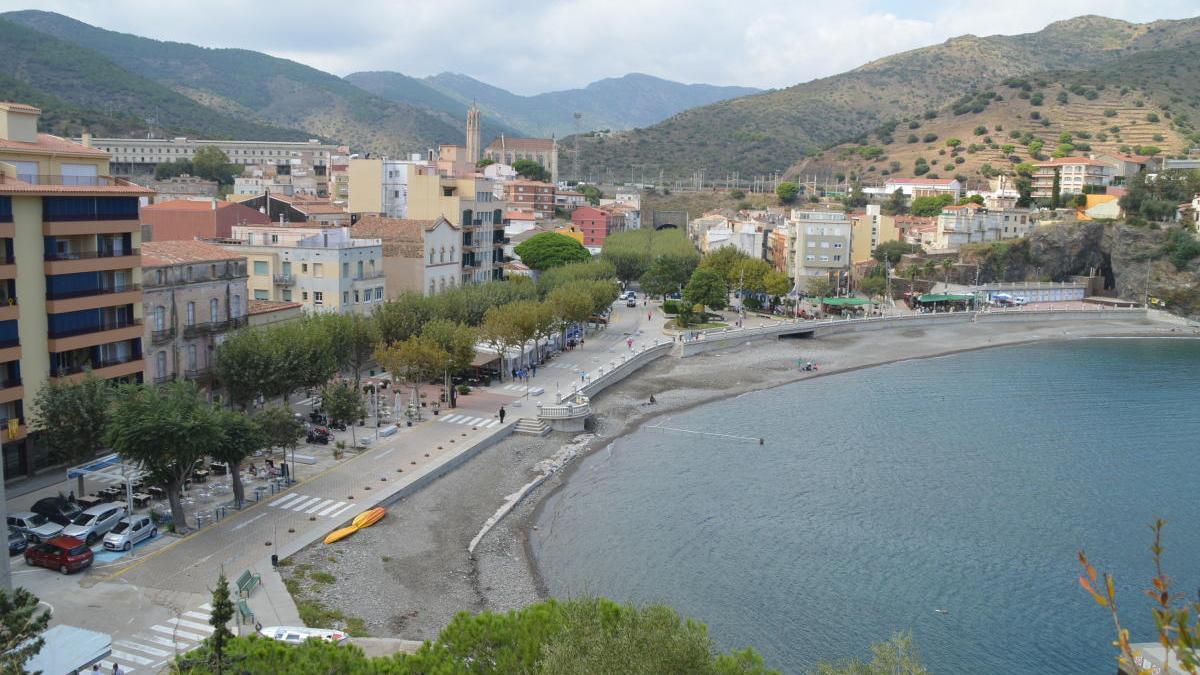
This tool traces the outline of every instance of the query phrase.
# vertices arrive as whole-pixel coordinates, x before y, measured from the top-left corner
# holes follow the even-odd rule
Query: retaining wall
[[[632,354],[618,355],[608,362],[598,367],[598,373],[582,386],[577,386],[573,391],[560,394],[557,401],[561,403],[577,393],[581,393],[588,397],[592,398],[606,388],[618,382],[647,364],[670,353],[677,343],[670,341],[664,341],[642,349]]]

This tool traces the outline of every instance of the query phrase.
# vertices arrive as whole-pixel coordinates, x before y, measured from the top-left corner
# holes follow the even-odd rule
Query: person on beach
[[[656,404],[656,400],[653,394],[652,393],[649,397],[649,404],[653,405]]]
[[[498,412],[499,419],[502,425],[505,421],[506,411],[502,404]]]

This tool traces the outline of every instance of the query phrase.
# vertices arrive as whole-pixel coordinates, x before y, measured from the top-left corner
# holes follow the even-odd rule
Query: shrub
[[[678,302],[674,300],[667,300],[663,302],[662,308],[664,313],[673,315],[678,314],[679,308]]]
[[[1030,103],[1035,106],[1040,106],[1044,101],[1044,96],[1040,91],[1031,95],[1030,99]]]
[[[920,140],[918,136],[909,134],[907,137],[906,142],[910,144],[916,143]]]
[[[920,123],[915,120],[913,120],[908,123],[908,128],[911,129],[916,129],[920,127]]]
[[[1146,115],[1146,121],[1152,123],[1156,123],[1160,121],[1158,115],[1152,112]]]
[[[1103,111],[1103,116],[1110,118],[1117,116],[1117,110],[1109,108]]]
[[[979,136],[983,135],[987,133],[987,126],[976,126],[973,131],[974,135]]]
[[[1069,101],[1069,97],[1066,91],[1061,91],[1056,95],[1056,100],[1061,104],[1067,104]]]
[[[926,143],[930,143],[936,141],[938,138],[937,134],[928,133],[924,135],[922,140]]]

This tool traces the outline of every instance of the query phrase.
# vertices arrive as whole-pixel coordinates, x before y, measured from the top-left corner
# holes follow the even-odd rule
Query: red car
[[[94,558],[93,553],[84,541],[71,537],[59,536],[39,545],[26,549],[24,556],[26,563],[31,566],[39,566],[58,570],[63,574],[67,574],[84,569],[92,564]]]

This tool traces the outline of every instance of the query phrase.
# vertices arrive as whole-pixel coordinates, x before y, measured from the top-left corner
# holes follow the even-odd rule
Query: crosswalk
[[[512,383],[510,384],[501,385],[500,388],[509,391],[517,392],[522,393],[529,391],[530,387],[526,385]]]
[[[469,415],[457,414],[452,414],[439,417],[440,421],[445,423],[462,425],[475,426],[488,429],[497,427],[501,425],[500,420],[483,417],[474,417]]]
[[[352,503],[294,493],[273,500],[269,505],[276,508],[322,517],[336,518],[346,511],[353,507]]]
[[[539,367],[546,368],[561,369],[575,371],[579,368],[574,364],[563,362],[554,361],[549,363],[544,364]]]
[[[150,627],[145,632],[135,633],[132,637],[115,639],[112,643],[110,657],[99,664],[106,675],[113,672],[115,663],[123,674],[130,674],[142,669],[148,672],[157,672],[177,656],[198,647],[215,630],[209,623],[212,606],[208,602],[194,609]]]

